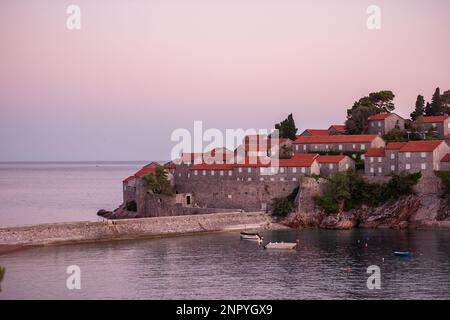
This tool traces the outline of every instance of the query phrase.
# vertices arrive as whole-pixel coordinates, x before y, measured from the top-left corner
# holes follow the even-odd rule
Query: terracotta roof
[[[400,152],[431,152],[435,150],[443,141],[439,140],[431,140],[429,141],[410,141],[405,144],[399,151]]]
[[[317,159],[319,163],[338,163],[345,159],[347,157],[344,155],[320,155]]]
[[[384,157],[385,155],[385,148],[369,148],[365,154],[366,157]]]
[[[425,116],[427,117],[422,117],[413,122],[417,123],[433,123],[442,122],[446,120],[450,116]]]
[[[303,135],[303,133],[307,132],[312,135],[315,136],[323,136],[330,135],[329,131],[325,129],[305,129],[301,135]]]
[[[165,162],[164,167],[167,169],[176,169],[176,164],[173,162],[171,161],[166,163]]]
[[[328,129],[329,132],[333,127],[336,131],[341,132],[345,132],[346,130],[346,126],[344,125],[331,125]]]
[[[292,158],[288,159],[279,159],[279,163],[278,166],[281,167],[310,167],[314,162],[314,161],[318,159],[319,155],[318,154],[300,153],[296,153]]]
[[[126,183],[130,181],[135,179],[135,176],[130,176],[123,180],[124,183]]]
[[[450,162],[450,153],[447,153],[441,160],[441,162]]]
[[[387,150],[398,150],[400,149],[408,143],[406,142],[390,142],[392,143],[388,143],[386,147]]]
[[[330,135],[328,136],[298,136],[294,143],[295,144],[321,143],[353,143],[368,142],[372,142],[379,135]]]
[[[149,174],[154,174],[156,172],[155,167],[144,167],[138,171],[133,175],[136,177],[141,177],[145,176]]]
[[[392,113],[378,113],[380,114],[376,114],[368,118],[368,122],[369,121],[384,120],[394,114]]]
[[[199,165],[195,165],[189,170],[232,170],[234,167],[234,165],[228,164],[197,164]]]
[[[154,168],[158,166],[159,166],[161,165],[157,162],[151,162],[151,163],[144,166],[143,168]]]

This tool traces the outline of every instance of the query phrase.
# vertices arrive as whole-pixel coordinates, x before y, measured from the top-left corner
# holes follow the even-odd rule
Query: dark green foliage
[[[275,129],[279,129],[279,138],[288,138],[294,141],[295,141],[297,132],[298,130],[295,125],[295,122],[293,118],[292,114],[289,114],[287,118],[288,119],[283,120],[282,122],[275,125]]]
[[[398,128],[394,128],[388,133],[383,136],[383,139],[387,142],[399,142],[408,141],[407,137],[407,133]]]
[[[133,212],[137,212],[137,205],[136,201],[132,200],[126,203],[126,210],[129,211]]]
[[[441,97],[443,110],[445,114],[450,114],[450,90],[448,90],[444,92]]]
[[[153,193],[157,194],[172,195],[172,189],[170,183],[170,182],[167,178],[167,173],[163,166],[157,166],[155,169],[155,174],[150,174],[143,177],[143,179],[146,184]]]
[[[365,181],[361,175],[353,171],[349,171],[345,173],[336,173],[329,178],[323,195],[315,198],[316,203],[320,207],[327,213],[336,213],[345,210],[350,210],[365,205],[372,207],[377,207],[391,200],[396,200],[402,196],[406,195],[413,194],[413,186],[418,182],[421,177],[421,173],[403,174],[393,176],[389,182],[380,184],[376,183],[369,183]]]
[[[347,110],[347,114],[346,127],[349,134],[361,134],[366,132],[368,127],[368,118],[373,115],[383,112],[388,112],[393,111],[395,107],[393,101],[395,97],[392,91],[381,91],[379,92],[371,93],[367,96],[362,98],[358,101],[353,104],[352,108]]]
[[[410,116],[413,121],[424,115],[425,109],[425,101],[423,96],[422,95],[418,95],[416,100],[415,107],[414,111],[410,114]]]
[[[296,187],[291,193],[291,194],[285,197],[274,198],[272,201],[272,211],[273,215],[278,216],[284,217],[286,216],[293,211],[294,211],[294,203],[300,187]]]
[[[440,178],[442,182],[446,188],[446,190],[445,192],[447,196],[450,195],[450,172],[448,171],[435,171],[435,175]]]
[[[1,288],[1,282],[3,281],[5,273],[6,273],[6,270],[4,266],[3,268],[0,264],[0,292],[2,291]]]
[[[431,105],[430,106],[431,116],[436,116],[443,115],[444,113],[441,96],[440,92],[440,88],[436,88],[435,91],[435,92],[432,97]]]

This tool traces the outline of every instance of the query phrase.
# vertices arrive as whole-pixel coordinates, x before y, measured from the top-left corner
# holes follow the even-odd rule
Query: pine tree
[[[442,101],[440,91],[440,87],[436,88],[435,92],[432,97],[431,106],[430,111],[431,109],[432,116],[436,116],[443,115],[444,113]]]
[[[432,113],[431,106],[429,102],[426,103],[425,112],[425,116],[430,116],[434,115]]]
[[[288,138],[294,141],[296,138],[297,129],[292,114],[289,114],[287,118],[280,123],[275,125],[275,129],[279,129],[279,138]]]
[[[441,99],[443,106],[443,110],[446,115],[450,114],[450,90],[448,90],[442,93],[444,94],[441,95]]]
[[[425,103],[424,98],[422,95],[418,95],[416,100],[415,107],[414,111],[410,114],[411,120],[413,120],[413,121],[424,115],[424,111]]]

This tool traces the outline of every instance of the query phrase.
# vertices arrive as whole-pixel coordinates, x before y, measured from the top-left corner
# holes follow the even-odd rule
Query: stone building
[[[413,126],[418,130],[419,130],[425,134],[431,131],[435,133],[437,138],[442,139],[446,138],[447,135],[450,134],[450,116],[428,116],[426,117],[422,117],[413,122]]]
[[[390,143],[384,148],[374,148],[367,151],[365,159],[365,173],[368,175],[383,175],[398,174],[402,172],[421,172],[424,174],[430,174],[435,170],[447,170],[445,166],[441,168],[441,161],[447,153],[450,153],[450,146],[445,142],[441,140],[433,140],[429,141],[413,141],[397,143]]]
[[[377,148],[386,146],[384,141],[379,135],[330,135],[328,136],[298,136],[294,143],[294,151],[299,153],[316,152],[326,152],[330,151],[347,152],[352,152],[352,151],[365,153],[370,148]]]
[[[370,134],[377,134],[381,136],[389,133],[392,129],[397,128],[401,130],[405,130],[405,120],[397,114],[393,113],[379,113],[368,118],[368,127],[367,132]]]
[[[441,160],[441,166],[440,170],[446,171],[450,171],[450,153],[447,153]]]
[[[320,169],[320,176],[328,176],[336,172],[344,172],[350,170],[350,169],[355,170],[355,161],[351,158],[347,156],[343,155],[320,155],[318,158]]]

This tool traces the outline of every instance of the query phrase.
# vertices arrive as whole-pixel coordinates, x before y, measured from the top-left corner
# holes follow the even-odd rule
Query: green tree
[[[411,120],[415,121],[415,120],[424,115],[425,101],[423,96],[422,95],[418,95],[416,100],[415,107],[414,111],[410,114]]]
[[[157,166],[155,169],[155,173],[153,174],[149,174],[143,177],[143,180],[152,192],[156,194],[160,194],[171,195],[172,193],[172,189],[170,183],[170,182],[167,177],[167,173],[163,166]]]
[[[295,141],[297,132],[298,130],[296,127],[292,114],[289,114],[287,118],[280,123],[279,123],[275,125],[275,129],[279,130],[279,138],[288,138],[294,141]]]
[[[382,91],[371,93],[367,96],[360,99],[353,104],[352,108],[347,110],[347,116],[346,125],[347,131],[351,134],[361,134],[366,132],[368,127],[368,118],[373,115],[383,112],[390,112],[394,110],[395,106],[393,100],[395,96],[392,91],[383,90],[385,91]]]
[[[450,114],[450,90],[448,90],[444,92],[441,97],[443,108],[444,113],[446,114]]]
[[[443,115],[444,113],[442,101],[440,92],[440,88],[438,87],[433,94],[430,106],[430,116],[436,116]]]
[[[338,206],[338,212],[342,212],[344,210],[345,202],[351,200],[350,184],[349,177],[346,173],[336,172],[330,177],[329,182],[326,187],[325,193],[331,194]]]
[[[425,108],[425,116],[432,116],[433,114],[432,115],[431,104],[428,102],[427,101]]]

